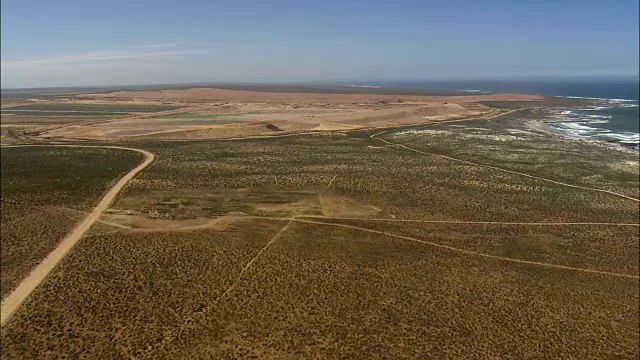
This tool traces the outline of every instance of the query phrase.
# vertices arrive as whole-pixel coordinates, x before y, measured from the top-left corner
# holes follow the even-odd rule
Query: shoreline
[[[608,109],[638,108],[640,101],[632,99],[586,98],[581,98],[595,101],[594,103],[586,106],[574,107],[565,107],[550,109],[547,119],[543,120],[545,130],[570,138],[585,140],[593,143],[610,145],[618,149],[624,149],[637,154],[640,150],[640,130],[616,126],[621,120],[615,116],[621,116],[620,112],[607,112]],[[564,96],[569,99],[578,97]]]
[[[627,146],[618,142],[614,142],[588,137],[584,137],[568,134],[550,125],[549,126],[550,121],[539,119],[541,120],[528,120],[526,124],[533,129],[565,139],[568,139],[572,141],[577,141],[607,148],[625,153],[639,155],[640,153],[640,147],[635,147]]]

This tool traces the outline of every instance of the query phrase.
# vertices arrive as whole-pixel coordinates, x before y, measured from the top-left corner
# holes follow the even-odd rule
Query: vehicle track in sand
[[[391,142],[382,138],[377,137],[387,132],[385,131],[371,135],[370,138],[373,139],[378,140],[388,145],[402,148],[406,150],[426,155],[435,156],[462,163],[474,166],[482,167],[497,170],[504,172],[518,175],[548,182],[563,186],[585,190],[597,192],[605,193],[623,198],[637,202],[640,202],[640,199],[634,198],[623,194],[608,190],[576,185],[550,179],[538,176],[502,168],[496,166],[477,163],[436,153],[432,153],[420,150],[401,144]]]
[[[243,268],[232,283],[227,287],[223,293],[203,309],[195,313],[183,321],[180,327],[167,333],[160,341],[149,345],[141,358],[148,357],[153,351],[157,351],[167,346],[190,324],[195,322],[196,317],[204,316],[225,297],[234,290],[241,279],[246,275],[253,265],[267,249],[271,247],[294,222],[327,226],[332,226],[373,233],[428,245],[468,255],[482,257],[497,260],[544,267],[581,272],[585,273],[618,277],[636,279],[640,279],[638,275],[623,274],[591,269],[573,267],[555,264],[531,261],[494,255],[472,251],[401,235],[377,230],[337,223],[315,221],[302,219],[298,216],[288,218],[278,217],[243,216],[234,216],[234,218],[273,219],[271,220],[288,221],[258,252]],[[615,223],[551,223],[559,225],[584,225],[588,224],[609,225],[622,225]],[[505,223],[509,224],[546,225],[550,223]],[[623,224],[637,226],[639,224]],[[332,219],[331,217],[317,217]],[[476,222],[461,222],[465,223],[478,223]],[[364,221],[373,219],[360,219]]]
[[[295,218],[289,218],[287,223],[264,245],[250,261],[248,261],[236,277],[234,281],[226,288],[224,292],[213,301],[201,310],[196,312],[188,318],[184,320],[181,326],[167,334],[158,342],[148,347],[146,351],[142,356],[143,358],[153,351],[160,349],[176,338],[184,329],[188,325],[194,322],[196,317],[204,316],[225,297],[234,290],[237,285],[251,267],[268,248],[270,248],[281,235],[288,230],[295,220]]]
[[[116,121],[143,119],[185,113],[207,109],[216,105],[207,104],[189,107],[182,107],[177,109],[155,112],[144,112],[132,114],[128,116],[116,117],[110,117],[106,119],[101,119],[85,120],[63,124],[52,126],[41,130],[35,131],[39,136],[47,134],[54,131],[74,126],[79,126],[92,125]]]
[[[601,222],[506,222],[484,221],[472,221],[450,220],[432,220],[410,219],[398,219],[376,218],[341,217],[335,217],[320,215],[297,215],[296,218],[324,219],[341,220],[373,221],[382,222],[401,222],[416,223],[439,224],[454,224],[485,225],[513,225],[536,226],[580,226],[589,225],[612,226],[633,226],[640,227],[640,223],[623,223]]]
[[[209,219],[214,220],[222,218],[230,220],[261,220],[288,221],[302,219],[348,220],[352,221],[375,222],[404,223],[412,223],[442,225],[452,224],[459,225],[486,225],[507,226],[511,225],[516,226],[550,227],[559,226],[602,226],[625,227],[640,227],[640,223],[591,222],[507,222],[485,221],[442,220],[402,219],[380,218],[352,217],[341,217],[318,215],[296,215],[292,217],[262,216],[254,215],[225,215]],[[97,219],[96,222],[133,232],[181,232],[195,230],[203,230],[217,227],[214,221],[202,224],[170,227],[138,227],[101,219]],[[111,230],[93,235],[97,235],[120,231],[118,230]]]
[[[4,326],[13,314],[45,279],[49,273],[53,270],[72,249],[89,229],[92,225],[108,207],[128,182],[136,175],[153,162],[155,155],[147,151],[139,149],[116,146],[67,145],[57,145],[16,145],[4,146],[1,148],[30,147],[62,147],[85,148],[103,148],[133,151],[140,153],[145,157],[141,163],[121,177],[118,182],[109,189],[104,196],[88,215],[69,232],[69,233],[49,255],[38,265],[34,268],[31,272],[7,297],[3,299],[0,308],[0,326]]]
[[[525,260],[494,255],[463,249],[406,236],[386,232],[378,230],[343,224],[306,220],[295,218],[293,220],[297,222],[320,225],[341,227],[356,230],[368,232],[420,243],[447,250],[464,254],[497,260],[552,268],[595,274],[634,279],[640,279],[640,276],[631,274],[624,274],[585,268],[580,268],[556,264],[547,263]]]
[[[622,274],[591,269],[572,267],[563,265],[530,261],[482,253],[401,235],[353,225],[330,222],[315,221],[311,219],[372,221],[441,224],[497,225],[554,226],[627,226],[640,227],[640,224],[632,223],[573,222],[494,222],[472,221],[454,221],[399,219],[385,219],[323,216],[317,215],[299,215],[291,217],[266,217],[250,216],[230,216],[229,219],[263,219],[289,222],[265,246],[243,269],[238,278],[244,274],[260,255],[266,249],[294,222],[340,227],[380,234],[426,244],[471,255],[507,261],[583,272],[638,279],[640,277],[636,275]],[[145,232],[160,232],[183,231],[205,229],[211,226],[205,224],[175,228],[125,228],[124,231]],[[226,296],[236,284],[233,284],[221,297]],[[122,230],[113,230],[106,233],[117,232]],[[110,225],[118,226],[120,225],[104,222]]]

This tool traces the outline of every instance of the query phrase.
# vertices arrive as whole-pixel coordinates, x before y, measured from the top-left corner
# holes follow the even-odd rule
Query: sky
[[[638,76],[638,0],[537,0],[432,1],[424,0],[368,1],[334,0],[313,1],[245,0],[225,1],[57,0],[1,0],[1,84],[2,88],[212,82],[334,82],[377,80],[468,79],[489,79],[526,77],[591,76],[617,77]]]

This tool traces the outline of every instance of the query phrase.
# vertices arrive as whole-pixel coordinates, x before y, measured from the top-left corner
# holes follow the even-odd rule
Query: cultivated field
[[[303,93],[295,85],[276,92],[261,86],[228,86],[221,90],[207,88],[134,91],[42,98],[47,105],[19,99],[12,104],[37,113],[43,105],[59,111],[120,112],[108,102],[126,112],[95,122],[92,116],[74,123],[57,123],[3,132],[3,143],[74,143],[142,149],[155,155],[154,162],[129,181],[99,220],[2,328],[2,358],[138,358],[142,359],[243,358],[416,358],[635,358],[639,357],[639,169],[637,154],[595,143],[578,141],[549,132],[542,122],[549,108],[586,101],[498,94],[398,94],[398,89],[363,95],[359,89],[340,95],[323,88]],[[75,222],[80,210],[88,211],[109,185],[140,162],[139,154],[111,150],[54,148],[2,148],[3,211],[5,206],[5,182],[39,206],[57,201],[57,218]],[[5,221],[41,221],[51,215],[15,205],[3,221],[3,256]],[[32,182],[32,168],[51,174]],[[48,234],[68,232],[68,226],[46,228]],[[23,225],[6,227],[19,234],[31,234]],[[16,170],[5,181],[5,160]],[[32,153],[39,155],[28,161],[12,155]],[[87,171],[71,169],[82,164],[91,164]],[[22,249],[36,248],[29,242]]]
[[[73,139],[124,140],[146,137],[169,139],[201,139],[291,134],[302,131],[349,130],[356,128],[392,126],[403,124],[417,124],[438,120],[479,116],[493,116],[505,111],[481,105],[478,101],[540,100],[540,96],[509,94],[492,94],[470,95],[466,93],[447,90],[439,90],[423,93],[408,89],[404,95],[397,89],[389,93],[363,94],[349,88],[349,93],[341,94],[331,93],[328,88],[308,89],[306,93],[265,91],[268,89],[259,87],[251,90],[202,88],[113,92],[44,97],[32,99],[11,99],[9,105],[3,106],[0,118],[5,141]]]

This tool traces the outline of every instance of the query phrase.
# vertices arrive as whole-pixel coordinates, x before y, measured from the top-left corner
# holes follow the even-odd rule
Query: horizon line
[[[400,78],[396,79],[369,79],[367,80],[361,79],[327,80],[273,81],[208,81],[186,82],[153,83],[123,84],[90,84],[68,85],[37,86],[21,87],[0,87],[0,90],[34,90],[57,89],[94,88],[140,87],[177,86],[184,86],[195,85],[199,86],[214,85],[349,85],[353,83],[360,84],[369,83],[380,84],[399,83],[444,82],[456,83],[461,82],[488,81],[535,81],[572,80],[577,81],[581,80],[622,81],[640,82],[640,75],[584,75],[580,76],[570,75],[548,76],[509,76],[453,78],[426,78],[404,79]],[[394,87],[394,85],[390,85],[387,87]]]

